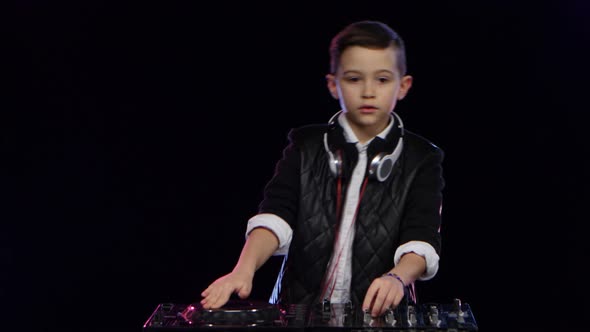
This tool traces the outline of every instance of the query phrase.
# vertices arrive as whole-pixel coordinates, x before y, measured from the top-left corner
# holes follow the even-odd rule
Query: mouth
[[[378,108],[371,105],[361,105],[363,106],[359,107],[360,112],[364,114],[367,114],[376,112],[378,109]]]

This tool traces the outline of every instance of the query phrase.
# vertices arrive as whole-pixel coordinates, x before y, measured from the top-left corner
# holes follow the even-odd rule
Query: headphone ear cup
[[[369,166],[369,177],[372,179],[378,179],[382,178],[381,172],[383,171],[382,162],[383,157],[384,159],[385,153],[381,152],[376,155],[371,161],[371,162]]]
[[[328,156],[328,163],[330,170],[334,177],[338,177],[341,175],[342,169],[342,159],[341,152],[339,149],[336,153],[336,157],[334,154],[330,149],[329,147],[328,140],[328,133],[325,133],[323,138],[325,150]]]
[[[381,182],[385,181],[391,173],[396,162],[401,154],[403,145],[403,138],[400,138],[396,147],[391,154],[387,155],[383,152],[376,155],[371,162],[369,169],[369,176],[376,179]]]
[[[341,175],[342,171],[342,163],[341,154],[340,150],[336,152],[336,156],[330,151],[328,151],[329,159],[329,165],[331,172],[333,176],[338,177]]]
[[[377,168],[375,174],[376,178],[381,182],[385,181],[388,178],[392,171],[395,163],[395,161],[392,155],[385,155],[378,163]]]

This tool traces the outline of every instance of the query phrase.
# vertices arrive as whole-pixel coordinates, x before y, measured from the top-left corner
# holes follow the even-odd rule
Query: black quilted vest
[[[301,155],[301,187],[297,220],[293,227],[293,236],[288,255],[285,258],[270,302],[309,304],[320,302],[320,294],[323,280],[333,249],[338,223],[336,219],[336,179],[329,170],[328,159],[322,139],[326,126],[308,126],[290,132],[290,140],[300,147]],[[354,304],[360,305],[371,282],[393,267],[395,249],[400,245],[398,232],[409,187],[415,174],[414,170],[420,159],[437,148],[418,136],[406,130],[404,140],[404,150],[388,179],[382,183],[376,180],[369,181],[362,198],[355,223],[356,230],[353,247],[351,290],[351,299]],[[358,152],[354,144],[346,143],[342,140],[340,144],[344,153],[345,180],[349,177],[358,157]],[[368,161],[372,159],[378,151],[398,143],[393,130],[387,140],[375,139],[368,147]]]

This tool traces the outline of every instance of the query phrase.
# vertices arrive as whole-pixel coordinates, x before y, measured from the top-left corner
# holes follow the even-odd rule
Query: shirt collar
[[[360,144],[358,139],[351,128],[347,119],[344,112],[341,112],[338,117],[338,121],[340,125],[343,129],[344,137],[348,143],[356,143],[361,146],[367,146],[373,139],[368,140],[365,144]],[[390,114],[390,119],[388,126],[381,132],[377,136],[384,140],[391,130],[394,124],[395,120],[394,115]]]

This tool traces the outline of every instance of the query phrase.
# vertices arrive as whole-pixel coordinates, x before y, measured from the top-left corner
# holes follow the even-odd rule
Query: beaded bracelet
[[[381,276],[389,276],[393,277],[399,281],[402,285],[403,287],[407,287],[406,286],[404,282],[397,274],[389,272],[389,273],[384,274]]]

